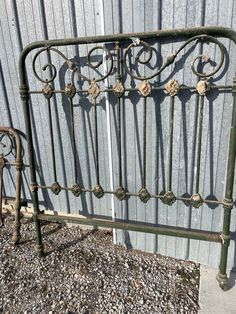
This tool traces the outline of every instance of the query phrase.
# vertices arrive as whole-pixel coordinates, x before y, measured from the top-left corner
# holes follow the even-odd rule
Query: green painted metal
[[[163,235],[200,240],[206,241],[217,242],[221,242],[221,237],[219,233],[215,232],[209,232],[197,230],[189,230],[182,228],[170,227],[162,225],[156,225],[146,224],[135,222],[124,222],[118,220],[114,221],[106,219],[101,219],[89,218],[71,217],[60,215],[59,216],[47,214],[39,214],[39,219],[47,221],[57,221],[81,224],[86,225],[98,226],[108,228],[113,228],[134,231],[138,231],[148,233]]]
[[[218,242],[222,241],[222,249],[219,273],[217,277],[221,287],[225,290],[227,281],[226,271],[228,248],[230,241],[230,220],[233,203],[232,197],[234,178],[236,147],[236,77],[232,85],[222,86],[211,86],[207,79],[217,73],[224,63],[224,47],[218,38],[228,38],[236,44],[236,32],[231,29],[220,27],[199,27],[195,28],[170,30],[160,30],[151,32],[124,34],[118,34],[106,36],[86,37],[35,42],[29,45],[22,51],[19,62],[20,90],[25,119],[25,126],[27,139],[31,178],[31,184],[37,247],[38,253],[43,254],[43,247],[40,224],[40,220],[50,220],[59,221],[69,219],[65,217],[41,214],[39,210],[37,188],[50,189],[56,196],[62,190],[70,190],[77,197],[82,193],[93,193],[95,197],[100,198],[105,194],[113,194],[120,200],[130,197],[139,197],[142,202],[146,203],[151,198],[160,199],[164,203],[170,205],[179,200],[187,202],[197,208],[204,203],[223,204],[224,210],[223,232],[216,233],[201,231],[180,229],[176,227],[156,226],[150,226],[146,224],[132,223],[90,218],[69,218],[70,221],[91,225],[111,227],[144,232]],[[73,98],[75,94],[89,94],[92,98],[92,103],[94,114],[94,132],[95,154],[96,186],[86,188],[77,183],[77,168],[75,156],[73,160],[74,176],[74,184],[70,187],[63,187],[57,180],[56,161],[53,138],[53,131],[51,122],[50,99],[54,93],[63,93],[70,99],[71,111],[71,128],[73,152],[77,149],[74,134]],[[219,201],[203,199],[199,193],[199,186],[202,138],[204,98],[209,89],[232,89],[234,99],[230,135],[227,169],[227,178],[225,196],[224,200]],[[195,192],[190,198],[175,196],[172,190],[172,172],[174,105],[174,98],[181,89],[193,90],[199,94],[199,111],[197,149],[197,168]],[[170,96],[170,105],[168,178],[168,191],[163,195],[150,193],[146,186],[146,123],[147,97],[150,97],[152,90],[166,90]],[[120,98],[129,91],[138,91],[143,99],[143,159],[141,179],[141,189],[137,192],[127,190],[123,183],[121,151],[121,123]],[[100,184],[99,172],[97,107],[99,104],[96,97],[102,92],[114,93],[117,98],[117,120],[119,175],[119,185],[115,191],[106,191]],[[178,55],[188,44],[197,41],[214,43],[220,50],[220,62],[211,73],[202,73],[195,67],[195,63],[205,57],[201,54],[194,58],[192,65],[192,71],[199,79],[198,87],[188,86],[179,86],[176,80],[172,80],[165,86],[151,86],[149,79],[153,78],[173,63]],[[48,103],[48,113],[52,151],[54,181],[52,185],[41,186],[36,182],[35,159],[33,151],[33,143],[30,118],[29,99],[31,93],[43,94]],[[131,71],[127,60],[130,50],[137,46],[146,49],[148,57],[142,61],[138,55],[135,60],[140,64],[148,64],[153,54],[152,48],[146,41],[150,39],[160,41],[164,39],[172,40],[187,40],[174,53],[166,58],[162,66],[149,77],[145,77]],[[80,78],[89,82],[89,88],[85,90],[76,90],[72,84],[67,85],[64,90],[53,90],[50,84],[56,77],[57,72],[55,66],[48,63],[44,68],[51,68],[51,77],[45,80],[38,75],[35,66],[39,55],[44,51],[48,53],[53,51],[62,57],[70,70],[77,73]],[[80,73],[75,63],[67,58],[57,47],[61,46],[104,43],[93,48],[88,52],[88,66],[96,70],[103,61],[99,60],[95,66],[91,62],[91,54],[98,49],[102,50],[106,55],[110,63],[106,73],[100,79],[89,78]],[[29,90],[25,63],[27,55],[34,49],[38,49],[33,59],[33,71],[37,79],[45,84],[42,90],[36,91]],[[112,43],[116,54],[116,83],[112,88],[100,89],[98,82],[107,78],[113,71],[113,57],[111,53],[104,45],[106,43]],[[123,85],[121,66],[131,78],[140,81],[137,88],[128,88]],[[123,58],[121,61],[121,43],[125,46]]]

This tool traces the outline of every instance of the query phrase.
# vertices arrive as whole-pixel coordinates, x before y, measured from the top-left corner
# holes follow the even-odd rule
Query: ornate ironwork
[[[59,183],[57,182],[56,182],[52,184],[51,187],[51,191],[56,195],[58,195],[60,193],[61,189],[61,187]]]
[[[89,87],[88,92],[94,99],[97,98],[100,93],[100,89],[94,78],[91,82],[91,83]]]
[[[64,91],[66,96],[68,96],[68,98],[72,99],[75,95],[76,94],[76,90],[75,86],[71,83],[70,83],[66,85]]]
[[[0,222],[3,226],[4,222],[2,212],[2,202],[3,180],[3,174],[4,168],[6,164],[15,165],[16,172],[15,181],[16,192],[14,204],[15,214],[15,219],[13,231],[13,237],[12,239],[14,244],[18,244],[21,238],[20,231],[21,224],[20,221],[21,197],[21,179],[23,166],[22,153],[22,149],[21,140],[16,130],[12,128],[0,126]],[[8,156],[11,157],[13,154],[14,163],[9,161],[4,157]],[[22,93],[27,90],[26,88],[22,89]],[[22,97],[23,100],[28,99],[23,97]]]
[[[50,99],[51,98],[53,94],[53,90],[51,85],[47,84],[43,87],[42,91],[44,95],[47,99]]]
[[[151,197],[151,196],[147,189],[145,188],[143,188],[139,190],[138,195],[139,197],[142,202],[147,203],[148,201]]]
[[[170,96],[174,96],[178,94],[180,87],[180,86],[177,80],[173,79],[171,80],[165,85],[165,89],[166,89]]]
[[[120,200],[122,201],[123,200],[126,198],[126,190],[121,186],[117,188],[115,192],[115,196]]]
[[[151,86],[149,82],[145,80],[143,81],[139,84],[139,85],[138,89],[141,95],[146,97],[147,96],[150,94],[151,94]]]
[[[200,194],[199,193],[195,193],[197,194],[192,195],[191,199],[191,203],[193,207],[198,208],[203,204],[203,200]]]
[[[172,191],[167,191],[164,195],[162,199],[162,201],[164,204],[171,205],[175,203],[176,199],[176,197]]]
[[[93,194],[98,198],[99,198],[103,197],[105,193],[104,192],[103,188],[99,185],[96,185],[93,190]]]
[[[52,159],[54,181],[54,185],[45,187],[59,192],[60,188],[57,177],[57,159],[55,154],[53,128],[50,100],[54,92],[67,95],[70,101],[69,112],[70,117],[68,125],[72,139],[71,146],[73,156],[74,182],[78,182],[77,159],[77,140],[75,136],[74,96],[76,92],[83,97],[92,96],[92,108],[94,116],[92,129],[94,154],[94,165],[96,176],[96,187],[83,188],[80,184],[64,188],[72,191],[75,195],[86,192],[92,192],[98,199],[106,193],[114,194],[120,201],[127,196],[139,197],[142,202],[148,202],[150,198],[161,199],[165,204],[172,205],[176,200],[187,201],[191,200],[192,206],[199,207],[202,203],[211,204],[222,204],[224,208],[224,230],[223,237],[226,238],[229,234],[231,204],[223,201],[204,199],[199,195],[199,185],[201,174],[201,159],[205,96],[207,92],[221,87],[214,83],[211,87],[210,83],[214,75],[222,69],[225,59],[224,46],[216,37],[227,37],[236,41],[236,33],[228,29],[212,27],[202,28],[167,31],[169,30],[127,35],[123,34],[99,37],[81,38],[74,38],[70,40],[45,41],[31,45],[22,52],[20,64],[20,92],[26,118],[26,127],[28,131],[27,140],[31,153],[33,145],[28,101],[29,93],[35,92],[28,90],[26,74],[25,60],[28,52],[36,48],[39,49],[33,59],[33,71],[37,79],[45,85],[41,92],[47,98]],[[201,97],[197,97],[198,103],[196,150],[195,166],[196,168],[194,193],[191,198],[175,196],[172,186],[172,160],[174,141],[175,97],[182,89],[198,92]],[[167,191],[164,195],[160,194],[149,193],[146,187],[146,170],[148,166],[147,149],[147,102],[153,93],[160,90],[166,91],[170,97],[169,112],[167,168],[168,168],[167,185]],[[125,139],[122,129],[122,118],[123,108],[120,97],[129,97],[129,92],[139,93],[142,97],[140,108],[143,112],[142,126],[141,161],[140,184],[142,188],[138,193],[135,191],[127,192],[123,175],[123,147],[122,143]],[[114,191],[103,190],[100,184],[100,157],[98,130],[100,126],[97,117],[97,107],[102,103],[96,98],[103,92],[116,94],[115,122],[114,126],[116,130],[117,143],[119,187]],[[172,76],[165,86],[158,85],[156,78],[176,61],[188,47],[193,48],[198,42],[201,46],[201,53],[194,57],[191,64],[191,70],[197,77],[199,81],[196,87],[183,85]],[[232,186],[234,170],[236,126],[234,122],[236,114],[236,79],[234,79],[232,89],[234,101],[233,117],[230,133],[230,148],[228,160],[225,199],[232,199]],[[63,90],[52,90],[51,84],[55,79],[59,70],[52,62],[51,53],[58,55],[71,73],[71,81],[79,83],[80,88],[76,89],[72,83],[68,84]],[[158,58],[159,53],[155,48],[155,43],[163,38],[168,40],[179,37],[187,39],[169,55]],[[86,62],[78,63],[76,57],[71,59],[61,52],[59,46],[76,44],[80,45],[84,44],[88,50]],[[203,53],[205,43],[214,45],[219,52],[217,60],[211,61],[210,57]],[[38,250],[43,251],[38,212],[35,210],[35,222],[37,235]],[[220,274],[219,278],[223,279],[226,269],[227,249],[222,249]],[[47,53],[48,62],[42,67],[43,72],[35,65],[41,53]],[[221,239],[218,233],[212,237],[203,233],[197,235],[191,231],[191,236],[197,239],[207,238],[213,241]],[[36,182],[34,158],[30,158],[31,177],[32,181]],[[31,192],[34,196],[34,207],[38,209],[37,198],[37,189]],[[89,76],[81,74],[84,67],[88,70]],[[102,83],[98,85],[101,81],[105,81],[105,88]],[[159,60],[163,60],[161,64],[157,66]],[[165,234],[169,235],[169,231],[165,230]],[[229,85],[222,88],[230,89]],[[85,81],[86,88],[82,88]],[[205,71],[206,64],[209,70]],[[179,234],[176,229],[174,234]],[[75,75],[79,77],[75,81]],[[116,80],[114,85],[112,79]]]
[[[71,189],[72,192],[74,196],[79,197],[82,192],[82,190],[80,186],[81,185],[75,184],[74,184]]]
[[[11,137],[8,133],[0,131],[0,157],[5,157],[12,153],[13,145],[13,141]]]
[[[115,94],[117,97],[121,97],[124,93],[125,89],[121,81],[117,79],[116,83],[113,85],[113,90]]]
[[[206,92],[210,90],[210,86],[209,82],[205,79],[201,79],[197,84],[197,87],[196,88],[199,94],[199,95],[204,96],[206,95]]]

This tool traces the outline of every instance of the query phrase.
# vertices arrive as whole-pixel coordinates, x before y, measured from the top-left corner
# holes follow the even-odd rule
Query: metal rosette
[[[42,90],[43,94],[45,97],[45,98],[49,99],[51,98],[53,94],[53,90],[51,85],[47,84],[45,85],[44,86]]]
[[[177,80],[173,79],[171,79],[165,86],[166,91],[168,92],[170,96],[174,96],[177,95],[180,89],[180,86]]]
[[[57,182],[56,182],[52,184],[51,187],[51,191],[56,195],[58,195],[60,193],[61,189],[61,187],[59,183]]]
[[[126,195],[126,190],[121,186],[120,185],[117,189],[116,188],[115,195],[117,198],[118,199],[121,201],[125,199]]]
[[[91,83],[88,89],[88,93],[95,99],[97,98],[100,93],[100,89],[98,85],[95,80],[91,80]]]
[[[98,198],[102,198],[104,194],[105,194],[103,189],[100,185],[96,185],[93,190],[93,194]]]
[[[142,202],[147,203],[148,201],[151,197],[151,196],[147,189],[145,188],[143,188],[139,190],[138,195],[139,198]]]
[[[64,91],[66,96],[71,99],[75,96],[76,92],[76,90],[75,86],[71,83],[70,83],[66,85]]]
[[[144,80],[139,84],[138,89],[139,93],[143,96],[145,97],[149,95],[150,93],[151,95],[151,87],[150,83],[146,80]]]
[[[205,96],[208,90],[209,91],[210,89],[210,83],[205,79],[201,79],[197,84],[196,89],[200,96]]]
[[[175,203],[176,199],[176,197],[172,191],[167,191],[164,195],[162,199],[161,199],[164,204],[171,205]]]
[[[115,84],[113,86],[113,90],[114,94],[118,97],[121,97],[124,93],[125,90],[123,85],[121,81],[119,80],[117,80]]]
[[[79,184],[74,184],[71,189],[72,192],[74,196],[79,197],[82,191],[81,186],[80,188]]]
[[[203,200],[200,194],[199,193],[195,193],[197,194],[192,195],[191,200],[191,205],[196,208],[198,208],[203,204]]]

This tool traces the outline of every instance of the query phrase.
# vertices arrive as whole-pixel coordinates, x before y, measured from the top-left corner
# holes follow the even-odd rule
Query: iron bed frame
[[[219,271],[217,278],[222,289],[227,290],[227,258],[230,241],[230,227],[231,211],[233,207],[233,193],[236,147],[236,75],[232,80],[232,85],[223,86],[211,85],[208,79],[221,69],[224,59],[224,46],[217,38],[228,38],[236,44],[236,32],[224,27],[213,26],[184,29],[166,30],[158,30],[149,32],[75,38],[56,40],[47,40],[31,43],[22,51],[19,62],[20,92],[23,107],[28,148],[32,198],[34,210],[34,219],[36,234],[37,252],[42,255],[44,251],[41,233],[40,221],[44,220],[55,221],[63,220],[83,224],[138,231],[156,234],[217,242],[221,243],[221,255]],[[114,194],[120,201],[130,196],[138,197],[144,203],[148,202],[150,198],[155,198],[170,206],[176,201],[180,200],[189,202],[192,206],[197,208],[204,203],[222,205],[224,209],[223,232],[213,232],[180,228],[161,225],[153,225],[135,222],[114,221],[106,219],[88,218],[78,218],[45,214],[39,210],[38,189],[50,189],[56,196],[62,190],[70,190],[77,198],[82,193],[93,193],[95,197],[100,198],[105,194]],[[199,184],[201,155],[204,101],[205,95],[213,89],[226,89],[232,93],[233,99],[233,108],[230,132],[226,182],[224,200],[217,200],[203,199],[199,192]],[[196,92],[199,96],[199,112],[198,125],[196,179],[195,192],[192,196],[187,198],[176,196],[172,190],[172,169],[174,104],[176,95],[183,89],[188,89]],[[146,123],[147,107],[146,99],[151,96],[152,90],[165,90],[170,96],[170,109],[169,140],[168,149],[169,153],[168,162],[168,188],[164,195],[155,195],[148,191],[146,185],[146,137],[147,127]],[[143,104],[143,150],[141,182],[141,189],[137,192],[127,191],[123,183],[121,148],[121,115],[120,104],[122,96],[129,91],[137,91]],[[99,172],[97,107],[98,103],[97,98],[101,92],[114,94],[116,98],[119,174],[119,186],[113,191],[107,191],[101,186]],[[94,128],[96,183],[95,187],[86,188],[79,183],[77,173],[78,169],[75,155],[76,147],[73,108],[73,99],[76,94],[85,94],[91,97],[94,116]],[[192,65],[192,71],[199,79],[197,86],[183,86],[173,79],[164,86],[152,86],[151,79],[157,76],[166,68],[175,62],[176,56],[191,42],[207,42],[213,43],[220,49],[221,57],[219,64],[212,72],[207,74],[199,71],[195,64],[201,61],[208,61],[205,56],[201,54],[194,58]],[[72,145],[73,156],[74,181],[71,186],[61,186],[57,179],[56,162],[50,100],[52,96],[57,93],[64,94],[70,101]],[[48,120],[50,131],[50,141],[52,149],[52,157],[54,182],[49,185],[41,185],[37,183],[30,107],[30,96],[35,93],[44,95],[48,106]],[[139,54],[136,58],[136,63],[145,65],[151,60],[153,51],[148,42],[149,38],[158,42],[163,39],[172,40],[186,40],[183,45],[166,58],[161,67],[148,77],[143,76],[131,70],[127,60],[130,51],[136,46],[146,50],[148,57],[144,61]],[[76,63],[63,54],[57,47],[63,46],[89,44],[103,44],[93,47],[88,54],[88,67],[96,69],[103,63],[102,59],[94,65],[91,61],[91,55],[98,49],[102,50],[109,62],[107,72],[98,79],[85,77],[80,71]],[[42,53],[51,53],[52,51],[64,59],[65,63],[72,72],[77,73],[79,78],[89,83],[89,89],[76,89],[74,84],[70,83],[60,90],[54,90],[53,82],[57,75],[56,67],[50,62],[44,66],[43,70],[50,69],[50,78],[43,79],[37,71],[36,64],[38,56]],[[33,58],[32,65],[35,77],[43,83],[42,90],[29,90],[26,66],[26,58],[29,53],[38,48]],[[115,71],[116,84],[102,90],[98,82],[105,80],[110,74]],[[133,79],[140,83],[134,88],[126,87],[122,76],[123,71]],[[107,43],[112,44],[115,52],[115,59],[106,46]]]

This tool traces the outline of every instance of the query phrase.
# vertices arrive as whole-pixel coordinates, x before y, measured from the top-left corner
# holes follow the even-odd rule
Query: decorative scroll
[[[34,74],[38,80],[44,83],[50,83],[54,81],[57,76],[57,70],[55,65],[50,62],[50,63],[45,64],[42,68],[43,71],[49,70],[50,74],[49,78],[44,79],[37,73],[36,66],[36,61],[40,54],[44,52],[51,52],[51,51],[55,52],[64,59],[68,67],[71,71],[76,73],[79,77],[80,78],[86,81],[91,82],[92,80],[96,82],[102,81],[110,75],[112,71],[113,67],[113,59],[110,51],[104,47],[102,46],[93,47],[88,53],[87,60],[87,65],[92,69],[96,70],[105,62],[109,60],[109,66],[106,74],[103,74],[99,73],[100,77],[96,79],[94,78],[89,78],[82,74],[79,70],[79,69],[75,63],[75,62],[69,59],[59,50],[53,47],[49,46],[41,49],[36,53],[33,59],[32,65]],[[103,51],[102,52],[102,57],[99,61],[94,64],[93,63],[91,59],[94,52],[99,50]],[[104,52],[106,55],[106,57],[104,57]]]
[[[196,61],[200,60],[206,63],[210,61],[210,58],[207,56],[202,54],[194,57],[191,68],[194,74],[201,78],[205,77],[204,78],[212,76],[219,71],[223,64],[224,60],[224,48],[221,42],[220,42],[215,38],[211,36],[207,35],[199,35],[193,37],[187,41],[178,49],[174,51],[171,55],[166,57],[164,64],[154,73],[148,76],[142,76],[133,73],[130,69],[133,68],[137,68],[139,64],[146,65],[150,62],[153,56],[153,49],[147,42],[143,41],[134,41],[126,48],[124,58],[124,65],[127,72],[132,78],[140,80],[149,80],[157,76],[167,67],[173,64],[178,54],[190,43],[196,41],[206,42],[210,42],[214,43],[219,47],[221,55],[220,60],[218,65],[212,72],[208,73],[201,73],[197,71],[196,66]],[[133,47],[137,47],[141,47],[140,53],[136,55],[135,60],[135,64],[131,66],[127,62],[128,56],[131,51]],[[148,56],[145,60],[141,60],[141,56],[144,51],[148,52]]]
[[[11,136],[7,133],[0,131],[0,157],[5,157],[12,153],[13,149],[13,141]]]
[[[200,108],[198,128],[197,170],[196,175],[196,187],[190,201],[193,207],[198,207],[208,200],[203,200],[199,193],[199,187],[201,152],[201,143],[203,119],[203,111],[204,97],[210,89],[209,78],[218,72],[221,68],[224,62],[224,47],[218,39],[208,35],[203,34],[192,37],[185,42],[169,56],[164,57],[162,65],[151,72],[150,67],[151,63],[156,52],[154,48],[147,42],[138,38],[128,38],[132,41],[124,47],[118,40],[114,43],[109,43],[109,49],[105,44],[101,46],[96,46],[88,51],[86,65],[90,71],[90,77],[83,75],[74,60],[67,57],[57,48],[50,46],[46,46],[38,51],[33,58],[33,71],[37,79],[43,83],[43,87],[41,91],[47,100],[48,104],[48,110],[51,145],[52,149],[52,155],[54,182],[50,187],[54,194],[58,195],[63,188],[58,182],[57,175],[53,130],[52,123],[51,104],[50,100],[54,92],[59,92],[63,93],[67,96],[70,103],[70,125],[72,137],[72,146],[74,175],[74,181],[70,188],[65,187],[71,191],[75,197],[80,196],[82,192],[87,191],[93,192],[94,196],[98,198],[103,197],[106,192],[100,181],[99,152],[99,145],[97,115],[97,107],[99,104],[98,96],[103,92],[112,92],[116,96],[117,120],[116,128],[117,132],[118,162],[118,170],[119,180],[116,188],[110,192],[114,194],[118,200],[122,201],[128,196],[132,195],[137,196],[142,202],[146,203],[153,197],[160,198],[163,203],[171,206],[178,198],[172,191],[172,166],[175,98],[183,87],[176,79],[172,78],[163,86],[154,86],[150,80],[155,78],[168,67],[173,64],[182,51],[191,43],[213,43],[220,49],[220,56],[219,61],[212,71],[205,73],[204,68],[205,64],[211,63],[210,57],[202,53],[194,57],[191,64],[191,69],[194,75],[198,76],[198,82],[196,86],[196,90],[199,95],[200,103],[199,108]],[[169,112],[168,160],[168,167],[167,190],[164,195],[156,195],[150,194],[146,187],[147,151],[146,153],[147,139],[147,98],[150,97],[155,88],[165,90],[170,97]],[[122,146],[121,97],[129,90],[138,92],[143,99],[143,113],[142,160],[141,189],[137,192],[130,192],[123,186],[122,167]],[[76,122],[74,118],[73,108],[75,95],[81,93],[91,96],[93,105],[94,119],[93,134],[95,153],[95,160],[96,182],[93,187],[87,189],[78,182],[78,173],[77,168],[75,126]],[[54,90],[53,82],[57,76],[58,70],[51,60],[51,51],[62,58],[70,71],[78,75],[79,80],[87,81],[89,86],[85,89],[77,90],[73,83],[67,83],[61,91]],[[42,53],[47,53],[49,62],[42,67],[42,70],[48,72],[48,77],[43,79],[36,69],[36,62]],[[129,88],[125,87],[125,80],[127,76],[139,81],[135,87]],[[103,81],[110,76],[114,76],[115,82],[110,85],[108,84],[104,90],[99,82]],[[140,66],[144,69],[149,66],[148,72],[150,75],[146,76],[140,74]]]
[[[197,62],[201,62],[205,64],[211,61],[208,55],[201,54],[194,57],[192,63],[191,68],[194,74],[200,78],[205,78],[210,77],[217,73],[223,65],[224,59],[224,47],[218,39],[208,35],[198,35],[191,38],[187,41],[170,55],[166,57],[162,66],[149,76],[142,76],[137,73],[138,65],[148,65],[152,59],[154,48],[152,47],[146,42],[137,38],[131,38],[132,42],[125,50],[123,61],[126,72],[133,78],[138,80],[147,81],[159,75],[164,69],[173,64],[176,58],[183,49],[189,44],[194,41],[204,43],[214,43],[220,50],[220,59],[218,64],[214,69],[214,70],[208,73],[202,73],[197,70]],[[47,84],[53,82],[57,75],[57,70],[55,65],[49,62],[42,67],[43,71],[49,70],[50,76],[45,79],[38,74],[36,68],[36,59],[44,52],[55,52],[64,60],[70,70],[78,75],[79,78],[89,82],[89,83],[102,81],[111,75],[114,69],[113,66],[113,57],[110,51],[104,46],[98,46],[94,47],[88,52],[86,65],[91,69],[97,71],[106,61],[106,74],[99,72],[100,77],[96,79],[93,77],[87,77],[81,73],[78,67],[74,61],[67,58],[59,49],[49,46],[39,50],[35,55],[33,59],[33,71],[37,79],[42,82]],[[134,58],[136,63],[132,64],[128,61],[128,56],[131,54],[134,47],[139,47],[141,48]],[[113,87],[114,92],[118,95],[122,95],[123,87],[119,79]],[[150,89],[147,82],[144,87],[139,87],[140,94],[150,94]],[[92,58],[95,54],[97,58],[96,52],[100,52],[100,59],[96,62],[92,62]],[[144,52],[148,54],[146,58],[141,59]],[[136,73],[134,73],[134,69],[136,69]]]

